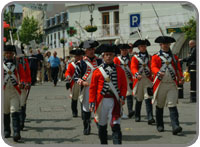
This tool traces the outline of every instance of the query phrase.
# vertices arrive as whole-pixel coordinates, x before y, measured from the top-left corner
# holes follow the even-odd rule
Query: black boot
[[[91,123],[90,118],[91,113],[89,112],[84,112],[84,110],[82,115],[83,119],[83,124],[84,128],[83,133],[85,135],[89,135],[91,130],[90,121]]]
[[[157,129],[159,132],[163,132],[164,131],[164,127],[163,116],[163,108],[158,108],[156,105],[156,119]]]
[[[12,112],[12,117],[13,131],[13,139],[15,142],[19,142],[17,141],[21,139],[20,132],[20,124],[19,120],[20,122],[19,117],[19,113],[18,112],[14,112],[13,114]]]
[[[4,114],[4,134],[5,138],[11,137],[10,136],[11,132],[10,125],[10,113],[8,114]]]
[[[140,122],[141,118],[141,112],[142,100],[140,103],[137,99],[136,101],[135,108],[135,120],[136,122]]]
[[[115,124],[112,128],[112,133],[113,131],[112,136],[113,140],[113,144],[122,144],[122,136],[121,129],[119,124]]]
[[[73,117],[77,117],[78,115],[77,104],[77,100],[73,100],[71,101],[71,105],[72,113]]]
[[[98,125],[98,133],[101,144],[108,144],[107,139],[107,125],[104,126]]]
[[[129,119],[130,118],[134,116],[135,112],[133,110],[133,97],[134,96],[130,95],[128,96],[127,97],[127,101],[128,115]]]
[[[182,132],[182,127],[179,126],[179,122],[178,118],[179,118],[177,107],[169,107],[170,115],[171,122],[173,131],[172,130],[173,135],[177,135],[178,133]]]
[[[147,114],[148,124],[151,125],[153,123],[155,123],[155,121],[153,117],[153,110],[151,102],[151,99],[149,98],[147,99],[145,99],[146,106],[146,110]]]
[[[23,130],[24,126],[25,119],[26,117],[26,112],[25,114],[26,109],[25,106],[22,106],[20,112],[19,112],[20,126],[20,130]]]

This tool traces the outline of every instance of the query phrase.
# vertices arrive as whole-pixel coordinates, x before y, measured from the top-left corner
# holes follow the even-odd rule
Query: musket
[[[175,71],[177,72],[178,77],[178,81],[182,80],[181,79],[181,78],[178,68],[178,64],[177,66],[178,62],[177,64],[176,60],[173,55],[171,49],[169,49],[170,54],[172,55],[172,59],[174,63],[175,67]],[[156,21],[160,31],[163,37],[164,37],[164,34],[160,26],[159,21],[159,17],[157,13],[153,4],[152,3],[152,7],[154,11],[157,18],[157,21]]]

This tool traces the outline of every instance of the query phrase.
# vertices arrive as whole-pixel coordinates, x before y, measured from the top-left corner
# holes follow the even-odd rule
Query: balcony
[[[95,36],[98,38],[106,37],[106,38],[119,36],[119,23],[114,23],[116,24],[102,24],[101,26],[97,26],[98,30],[97,28],[97,32],[95,32]]]

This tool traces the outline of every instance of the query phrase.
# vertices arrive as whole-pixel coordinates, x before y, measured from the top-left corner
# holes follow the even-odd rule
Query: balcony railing
[[[98,28],[97,32],[95,32],[96,37],[112,37],[120,35],[119,34],[119,23],[114,23],[116,24],[104,24],[100,26],[97,26]]]

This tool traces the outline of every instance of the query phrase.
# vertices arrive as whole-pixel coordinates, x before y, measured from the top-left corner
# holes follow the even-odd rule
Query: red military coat
[[[120,66],[122,65],[122,64],[119,58],[117,57],[115,57],[113,61],[114,61],[114,63]],[[129,59],[128,64],[129,69],[131,69],[131,61]],[[133,78],[129,78],[129,80],[133,82]]]
[[[65,78],[67,78],[69,76],[72,78],[75,72],[75,66],[71,63],[69,63],[68,67],[65,73]],[[72,88],[74,84],[74,80],[73,79],[70,85],[70,88]]]
[[[14,86],[20,95],[21,93],[21,91],[19,87],[19,83],[25,83],[25,74],[22,64],[18,64],[18,67],[15,67],[14,71],[13,72],[14,77],[15,75],[16,81],[16,85]],[[5,79],[8,74],[6,70],[4,68],[4,81]],[[4,82],[4,90],[6,88],[6,84]]]
[[[27,58],[24,58],[26,70],[25,68],[26,82],[27,83],[29,83],[30,85],[31,81],[31,73],[29,63]]]
[[[134,81],[133,86],[133,96],[135,94],[134,91],[136,91],[137,85],[139,80],[138,80],[135,76],[135,74],[139,72],[139,64],[141,64],[135,56],[138,56],[139,54],[138,55],[134,55],[132,58],[131,63],[131,71],[134,77],[135,77]],[[154,80],[152,79],[151,70],[151,55],[150,58],[148,61],[147,65],[144,66],[147,66],[150,71],[150,73],[148,77],[147,77],[150,81]]]
[[[153,85],[154,99],[156,96],[157,91],[158,91],[161,80],[158,78],[156,78],[158,73],[159,72],[161,68],[165,63],[162,63],[162,59],[161,59],[159,54],[155,54],[152,58],[152,61],[151,66],[152,72],[154,75],[154,85]],[[179,71],[180,78],[183,78],[183,74],[181,68],[180,63],[177,56],[175,54],[174,57],[177,63],[178,73]],[[177,84],[175,85],[178,85],[178,81],[177,79],[178,75],[177,70],[175,70],[175,65],[172,59],[171,64],[172,66],[175,71],[175,73],[176,79],[173,81]]]
[[[101,94],[102,88],[103,90],[104,81],[105,81],[103,76],[98,67],[93,73],[89,91],[89,103],[95,103],[95,114],[97,111],[97,109],[100,109],[99,106],[104,96],[104,95]],[[117,79],[118,87],[120,92],[119,96],[123,96],[124,98],[126,97],[127,89],[127,83],[126,76],[124,71],[120,66],[116,65],[117,75]],[[115,97],[114,100],[114,106],[112,114],[112,119],[111,123],[115,120],[117,120],[120,116],[120,107],[119,103]],[[98,122],[95,117],[95,122]]]

